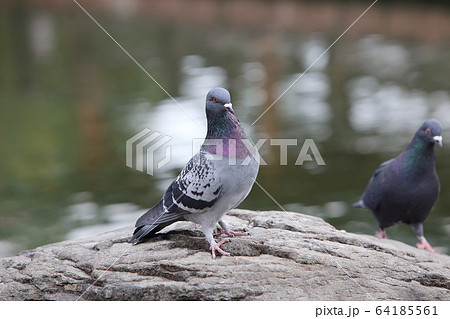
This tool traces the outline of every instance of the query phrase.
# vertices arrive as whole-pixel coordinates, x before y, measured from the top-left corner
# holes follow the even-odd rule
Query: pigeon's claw
[[[385,230],[380,230],[375,233],[377,237],[379,237],[381,239],[385,239],[387,238]]]
[[[242,236],[250,236],[251,234],[247,232],[241,232],[233,231],[229,230],[231,231],[222,231],[220,232],[215,236],[220,237],[221,235],[225,235],[229,237]]]
[[[212,255],[212,258],[215,259],[216,257],[216,251],[220,253],[221,255],[226,256],[234,256],[220,248],[221,245],[226,242],[230,241],[230,239],[228,238],[224,238],[226,239],[223,239],[217,243],[214,240],[210,247]]]
[[[417,248],[427,250],[431,252],[438,253],[440,253],[437,251],[433,248],[432,247],[423,236],[420,239],[421,242],[416,244],[416,246]]]

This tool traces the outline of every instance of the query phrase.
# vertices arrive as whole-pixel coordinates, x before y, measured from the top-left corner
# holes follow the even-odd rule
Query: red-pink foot
[[[416,244],[416,246],[417,248],[427,250],[431,252],[437,253],[439,252],[432,248],[432,247],[427,241],[425,238],[426,237],[422,237],[420,238],[419,238],[421,242]]]
[[[381,239],[385,239],[387,238],[386,234],[384,230],[379,230],[381,231],[376,231],[376,236],[380,238]]]
[[[216,251],[220,253],[221,255],[226,256],[232,256],[231,254],[227,252],[220,248],[221,245],[226,242],[230,241],[230,239],[228,238],[224,238],[226,239],[223,239],[217,243],[214,242],[211,246],[210,249],[211,249],[212,257],[214,260],[216,257]]]
[[[250,236],[250,233],[246,232],[237,232],[229,230],[231,231],[228,232],[222,231],[217,234],[216,236],[218,237],[224,234],[230,237],[241,236]]]

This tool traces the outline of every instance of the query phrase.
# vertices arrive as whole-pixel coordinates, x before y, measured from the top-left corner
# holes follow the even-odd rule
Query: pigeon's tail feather
[[[136,244],[137,244],[143,241],[146,236],[150,235],[152,231],[155,228],[151,225],[145,225],[138,228],[137,227],[134,233],[133,232],[133,237],[128,241]]]
[[[184,220],[183,216],[179,214],[167,212],[164,209],[162,200],[150,209],[143,215],[138,219],[135,226],[136,228],[131,239],[128,241],[135,244],[139,244],[149,238],[154,234],[165,227],[177,221]]]
[[[359,200],[359,201],[352,204],[352,207],[357,208],[366,208],[366,206],[365,206],[363,201],[361,200]]]

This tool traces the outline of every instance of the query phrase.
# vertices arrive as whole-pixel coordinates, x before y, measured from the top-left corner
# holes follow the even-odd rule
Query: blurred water
[[[215,25],[204,26],[176,24],[162,18],[154,19],[134,14],[130,7],[119,14],[92,9],[103,25],[180,104],[182,109],[171,99],[77,8],[62,11],[18,2],[1,12],[0,145],[2,150],[0,160],[0,255],[9,255],[50,242],[88,236],[130,225],[161,197],[165,189],[192,155],[193,138],[203,138],[206,131],[204,108],[205,95],[211,87],[222,86],[231,90],[235,112],[255,141],[261,138],[283,138],[298,139],[298,145],[289,147],[287,165],[279,165],[279,147],[265,143],[260,152],[269,165],[261,167],[258,181],[285,209],[323,217],[337,228],[353,232],[373,234],[377,226],[369,211],[352,209],[350,204],[360,197],[371,175],[380,163],[399,154],[407,145],[422,122],[431,117],[439,118],[444,127],[444,148],[437,150],[437,166],[442,186],[441,196],[425,224],[425,233],[430,243],[444,253],[449,251],[450,217],[448,213],[450,182],[449,148],[445,142],[450,140],[450,49],[448,42],[433,44],[390,35],[368,33],[344,38],[323,56],[306,74],[301,75],[339,35],[331,28],[318,32],[291,32],[273,31],[268,35],[252,27],[243,26],[231,28]],[[146,127],[171,137],[172,160],[152,177],[125,166],[125,141]],[[313,138],[326,162],[325,167],[308,162],[301,166],[294,165],[305,138]],[[263,191],[256,187],[241,207],[261,210],[280,209]],[[414,245],[416,239],[408,226],[400,225],[388,229],[388,236]],[[299,77],[298,82],[254,125],[250,125]]]

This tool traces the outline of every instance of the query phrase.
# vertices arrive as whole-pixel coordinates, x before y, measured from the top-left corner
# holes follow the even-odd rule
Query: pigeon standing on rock
[[[411,224],[420,242],[416,247],[436,252],[425,239],[423,232],[423,223],[437,199],[440,191],[440,185],[435,166],[435,144],[442,146],[442,126],[437,120],[432,119],[424,122],[415,135],[407,149],[397,157],[381,164],[372,177],[360,201],[354,204],[353,207],[361,207],[370,209],[379,223],[380,230],[376,234],[381,238],[386,238],[385,229],[397,222]]]
[[[222,229],[222,233],[228,236],[242,236],[248,234],[231,231],[222,218],[229,210],[238,206],[248,195],[258,174],[259,166],[259,154],[257,149],[245,132],[235,115],[232,106],[229,92],[222,88],[216,88],[209,91],[206,98],[207,133],[204,142],[200,149],[187,164],[176,179],[170,184],[163,197],[158,203],[137,220],[134,233],[130,241],[137,244],[153,236],[156,232],[177,221],[187,220],[201,225],[201,229],[209,243],[213,259],[216,255],[216,251],[225,256],[232,255],[219,247],[230,239],[226,238],[217,243],[212,236],[218,222]]]

